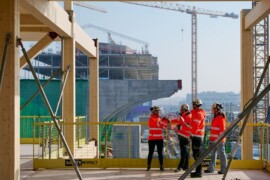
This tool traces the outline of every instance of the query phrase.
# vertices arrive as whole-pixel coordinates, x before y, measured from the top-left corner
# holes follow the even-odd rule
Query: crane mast
[[[239,18],[237,14],[218,11],[209,10],[201,8],[197,8],[193,6],[182,5],[178,4],[163,2],[124,2],[127,3],[137,5],[145,6],[149,7],[162,9],[176,11],[189,14],[191,15],[192,25],[192,29],[191,58],[191,95],[192,99],[198,98],[197,97],[197,81],[198,83],[197,74],[197,53],[198,55],[197,48],[197,14],[208,15],[212,18],[217,18],[218,16],[223,17],[227,17],[235,19]]]

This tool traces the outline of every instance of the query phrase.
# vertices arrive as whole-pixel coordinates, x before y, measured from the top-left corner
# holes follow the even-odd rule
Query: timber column
[[[254,94],[253,69],[253,35],[252,28],[247,30],[245,28],[245,18],[249,10],[242,10],[241,13],[241,108],[243,109],[244,105],[252,98]],[[241,152],[241,158],[246,160],[250,160],[253,159],[253,128],[252,126],[248,126],[248,124],[253,123],[253,112],[251,111],[249,116],[248,123],[243,134],[242,141]]]
[[[2,62],[6,59],[5,68],[1,70],[3,70],[2,82],[0,92],[0,151],[0,179],[11,180],[20,180],[20,143],[19,145],[20,137],[20,130],[19,126],[20,120],[20,90],[19,67],[19,50],[16,46],[16,38],[19,37],[20,18],[19,15],[19,0],[0,0],[0,66],[0,70],[3,66]],[[10,43],[8,43],[8,51],[5,50],[6,39],[9,32],[10,34]],[[3,56],[5,52],[8,54],[4,59]]]
[[[72,8],[72,2],[70,1],[66,1],[65,0],[64,5],[65,10],[69,13],[72,27],[72,36],[71,38],[63,37],[63,44],[62,51],[63,49],[62,66],[62,70],[67,70],[68,66],[70,67],[70,71],[67,78],[65,88],[63,92],[63,107],[62,116],[64,120],[67,124],[64,129],[64,133],[68,145],[72,154],[74,155],[75,147],[75,126],[71,124],[75,122],[76,110],[75,102],[76,104],[75,93],[75,42],[74,37],[75,39],[74,28],[74,20]]]
[[[95,40],[96,52],[96,58],[92,58],[90,59],[89,68],[89,87],[90,107],[89,114],[90,118],[90,122],[97,123],[99,122],[99,51],[98,53],[99,49],[98,45],[99,43],[97,39]],[[94,139],[96,141],[97,149],[97,157],[99,157],[99,126],[95,124],[90,124],[90,139]]]

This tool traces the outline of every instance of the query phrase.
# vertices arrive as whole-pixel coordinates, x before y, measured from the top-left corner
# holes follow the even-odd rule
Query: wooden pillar
[[[254,83],[253,78],[254,74],[253,67],[253,33],[252,29],[245,30],[245,20],[246,14],[250,11],[248,10],[242,10],[241,13],[241,108],[243,108],[246,103],[253,97],[254,93]],[[253,150],[253,127],[249,126],[246,126],[245,130],[242,137],[242,144],[241,149],[242,153],[242,159],[247,160],[251,160],[253,155],[252,156]],[[253,123],[253,112],[251,111],[249,118],[248,123]]]
[[[11,33],[11,42],[9,45],[9,49],[7,53],[7,57],[6,62],[0,94],[0,152],[0,179],[11,180],[20,180],[20,146],[19,142],[20,134],[20,127],[19,129],[20,121],[20,94],[19,63],[19,48],[16,47],[16,38],[19,37],[19,0],[0,0],[0,66],[1,66],[3,58],[6,36],[7,33]]]
[[[92,58],[90,59],[89,68],[90,73],[89,76],[89,83],[90,89],[89,87],[90,106],[89,108],[90,122],[95,122],[93,123],[99,122],[99,52],[98,54],[99,49],[98,44],[98,40],[95,41],[95,43],[97,48],[96,58]],[[97,148],[98,146],[99,148],[98,143],[99,136],[98,125],[90,125],[90,139],[95,139],[97,143]],[[97,149],[97,158],[99,155],[98,148]]]
[[[67,70],[68,65],[70,67],[70,71],[67,78],[65,88],[63,92],[63,98],[62,105],[63,103],[62,115],[64,122],[69,124],[65,126],[64,133],[67,143],[70,149],[72,154],[74,154],[75,146],[75,128],[76,127],[71,124],[75,122],[76,110],[75,102],[76,104],[75,93],[75,60],[75,42],[74,37],[70,38],[63,37],[63,45],[62,50],[63,48],[62,66],[62,70]],[[65,8],[70,14],[71,20],[73,23],[74,16],[73,18],[72,9],[72,3],[67,1],[65,1]]]

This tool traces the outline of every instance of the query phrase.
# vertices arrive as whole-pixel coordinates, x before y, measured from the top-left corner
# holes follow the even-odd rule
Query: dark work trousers
[[[151,163],[155,147],[156,146],[157,146],[157,150],[159,159],[160,166],[163,166],[163,140],[148,140],[149,153],[148,154],[148,164],[146,165],[151,166]]]
[[[190,142],[189,139],[184,137],[180,135],[178,135],[179,142],[181,154],[181,159],[180,161],[177,169],[184,169],[182,170],[188,169],[189,155]]]
[[[195,160],[196,161],[200,156],[202,152],[203,144],[202,138],[198,137],[193,137],[191,138],[192,140],[192,148],[193,156]],[[201,162],[196,168],[196,173],[200,173],[201,175],[202,171],[202,167]]]

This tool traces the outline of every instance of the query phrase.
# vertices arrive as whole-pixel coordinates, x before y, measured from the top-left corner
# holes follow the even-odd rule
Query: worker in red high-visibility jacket
[[[177,131],[179,142],[180,150],[181,154],[181,158],[177,168],[175,171],[176,172],[180,172],[178,171],[184,170],[184,171],[188,169],[189,156],[190,140],[190,134],[191,128],[190,124],[191,118],[191,114],[189,110],[189,105],[185,103],[181,105],[180,110],[180,116],[177,118],[170,121],[173,124],[177,124],[178,131]]]
[[[214,115],[214,116],[211,123],[211,127],[210,136],[209,141],[210,139],[210,145],[225,131],[226,127],[226,117],[224,113],[220,110],[223,108],[222,104],[218,103],[214,103],[212,106],[212,110],[211,110]],[[217,154],[219,156],[220,162],[220,171],[218,171],[218,174],[224,174],[227,166],[227,159],[225,151],[225,143],[226,139],[224,137],[214,150],[213,148],[211,159],[210,163],[207,169],[208,170],[203,171],[206,173],[213,173],[215,170]]]
[[[164,171],[163,162],[163,129],[166,129],[168,125],[169,121],[167,117],[161,118],[160,115],[160,109],[158,106],[154,106],[150,108],[150,110],[152,113],[149,118],[148,123],[149,130],[148,139],[148,145],[149,149],[147,165],[147,170],[148,172],[151,168],[151,163],[155,147],[156,145],[159,159],[160,167],[160,171]]]
[[[206,113],[202,108],[201,110],[202,102],[200,99],[194,99],[192,102],[193,108],[191,111],[191,117],[192,115],[190,126],[191,124],[191,132],[192,150],[194,159],[197,160],[200,156],[202,153],[203,146],[203,142],[205,130],[205,121]],[[202,177],[202,167],[201,163],[196,167],[196,171],[190,174],[191,178],[195,178]]]

